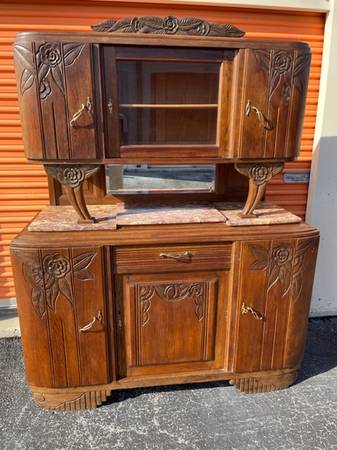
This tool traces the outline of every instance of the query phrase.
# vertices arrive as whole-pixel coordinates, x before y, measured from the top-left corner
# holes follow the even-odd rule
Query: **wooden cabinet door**
[[[264,241],[258,241],[242,243],[239,269],[238,302],[237,306],[234,372],[252,372],[262,370],[289,368],[296,368],[302,358],[305,339],[318,242],[318,237],[300,239]]]
[[[280,49],[276,50],[268,49],[241,49],[235,60],[235,65],[233,77],[233,93],[230,154],[234,157],[245,159],[277,158],[281,159],[294,158],[298,155],[303,121],[310,62],[310,50]]]
[[[97,110],[95,102],[93,72],[93,45],[87,43],[32,41],[28,38],[14,44],[14,52],[24,140],[27,159],[62,160],[95,159],[99,158],[96,124]]]
[[[213,271],[208,272],[130,275],[121,275],[122,289],[122,296],[121,301],[123,312],[122,321],[124,325],[125,357],[124,367],[121,367],[122,375],[128,376],[164,374],[172,374],[184,371],[224,368],[225,328],[226,320],[228,272]]]
[[[103,257],[101,248],[91,248],[23,249],[12,249],[14,270],[18,305],[27,378],[30,385],[42,387],[65,387],[101,384],[111,381],[111,372],[108,351],[108,313],[104,298],[103,279]]]

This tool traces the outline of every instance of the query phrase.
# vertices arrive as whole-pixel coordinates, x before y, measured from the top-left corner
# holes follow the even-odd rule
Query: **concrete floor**
[[[47,412],[35,406],[25,385],[21,354],[20,342],[18,338],[0,339],[0,450],[27,449],[51,450],[66,449],[121,449],[192,450],[263,449],[292,450],[337,449],[337,318],[311,320],[309,326],[309,337],[302,371],[297,384],[286,390],[273,393],[244,395],[225,383],[214,383],[116,392],[107,404],[95,410],[75,413]]]

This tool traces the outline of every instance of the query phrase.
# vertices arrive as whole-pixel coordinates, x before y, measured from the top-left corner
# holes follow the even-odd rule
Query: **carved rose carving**
[[[65,184],[73,188],[77,187],[78,186],[83,182],[85,175],[84,171],[81,168],[72,167],[64,169],[63,177],[64,181]]]
[[[273,68],[277,73],[281,74],[288,71],[290,68],[292,61],[292,59],[289,54],[283,51],[277,53],[273,61]]]
[[[275,262],[278,266],[281,266],[285,264],[290,260],[292,259],[292,249],[289,247],[278,247],[273,250],[272,257]]]
[[[55,278],[61,278],[65,276],[70,270],[70,265],[68,259],[63,256],[59,254],[50,254],[52,255],[47,255],[43,260],[43,267],[45,272]]]
[[[270,179],[272,175],[270,167],[265,166],[261,165],[255,165],[250,169],[249,173],[249,177],[253,179],[255,183],[255,184],[259,185],[263,184]]]
[[[39,49],[41,61],[44,65],[45,64],[50,67],[56,67],[56,65],[60,63],[61,59],[60,50],[59,52],[58,44],[56,43],[46,43],[42,45],[41,45]]]
[[[175,34],[177,31],[179,27],[178,19],[172,16],[168,16],[163,19],[163,27],[166,33],[169,34]]]

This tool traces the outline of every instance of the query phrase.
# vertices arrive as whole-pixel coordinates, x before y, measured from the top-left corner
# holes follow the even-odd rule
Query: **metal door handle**
[[[248,306],[244,303],[242,303],[241,308],[241,314],[244,315],[251,313],[253,316],[256,320],[263,320],[264,318],[264,316],[253,308],[249,306]]]
[[[259,121],[264,128],[269,131],[273,129],[274,127],[273,123],[267,118],[266,117],[257,107],[253,106],[250,100],[249,99],[246,105],[246,116],[249,116],[251,112],[255,112],[257,116]]]
[[[102,323],[103,319],[103,316],[101,311],[98,311],[91,321],[87,324],[80,328],[79,332],[84,332],[90,330],[96,321]]]
[[[169,259],[173,259],[177,261],[186,262],[190,262],[192,257],[192,253],[187,251],[183,253],[176,253],[178,254],[170,253],[160,253],[160,257]]]
[[[88,97],[86,103],[87,104],[82,103],[81,106],[78,111],[75,112],[72,117],[69,123],[71,127],[72,126],[76,126],[76,122],[80,116],[81,116],[84,111],[88,111],[91,114],[93,114],[93,108],[92,101],[90,97]]]

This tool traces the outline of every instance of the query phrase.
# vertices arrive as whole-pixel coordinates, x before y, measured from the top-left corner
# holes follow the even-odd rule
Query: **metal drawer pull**
[[[173,259],[177,261],[184,262],[190,262],[192,257],[192,253],[187,251],[183,253],[176,253],[178,254],[170,253],[160,253],[160,257],[169,259]]]
[[[249,116],[252,111],[256,113],[257,116],[259,121],[264,128],[269,131],[273,129],[274,127],[272,122],[268,119],[265,116],[258,108],[252,105],[250,100],[248,100],[246,107],[246,116]]]
[[[98,311],[91,321],[87,324],[80,328],[80,332],[84,332],[90,330],[96,321],[102,323],[103,317],[102,312],[100,311]]]
[[[87,101],[86,104],[83,103],[78,111],[74,113],[69,123],[71,127],[72,126],[76,126],[76,124],[75,123],[85,110],[92,114],[93,112],[93,110],[92,101],[90,97],[87,97]]]
[[[264,318],[264,316],[260,313],[251,307],[246,305],[245,303],[242,303],[241,308],[241,314],[244,315],[250,313],[251,313],[256,320],[263,320]]]

